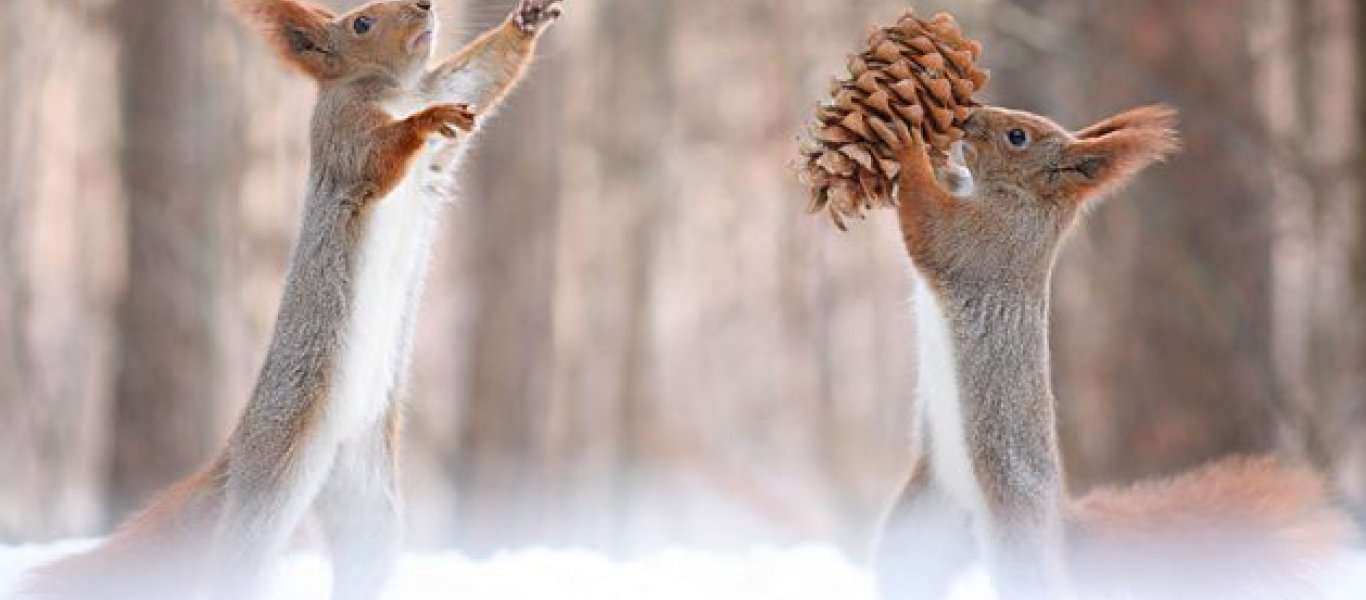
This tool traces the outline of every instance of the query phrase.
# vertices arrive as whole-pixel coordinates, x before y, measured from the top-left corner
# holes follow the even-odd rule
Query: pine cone
[[[866,51],[849,59],[849,78],[832,81],[832,103],[818,107],[809,138],[802,143],[800,168],[803,179],[811,188],[811,214],[827,208],[835,225],[844,231],[846,217],[863,217],[865,209],[896,206],[894,187],[900,166],[894,151],[917,129],[939,161],[952,143],[964,136],[959,126],[975,103],[972,95],[986,86],[990,73],[976,67],[982,48],[979,42],[965,38],[953,16],[941,12],[928,21],[916,18],[909,10],[894,26],[871,31]]]

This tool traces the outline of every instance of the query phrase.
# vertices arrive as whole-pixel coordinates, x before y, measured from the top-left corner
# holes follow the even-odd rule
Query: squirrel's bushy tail
[[[34,569],[23,580],[17,598],[21,600],[165,600],[192,598],[202,581],[222,505],[226,458],[220,459],[161,493],[148,508],[127,522],[96,548]]]
[[[1337,563],[1357,537],[1351,517],[1333,506],[1324,481],[1312,470],[1284,465],[1272,458],[1238,458],[1221,461],[1171,479],[1093,492],[1075,502],[1070,511],[1069,538],[1072,571],[1081,598],[1185,599],[1208,598],[1320,598],[1315,582]]]

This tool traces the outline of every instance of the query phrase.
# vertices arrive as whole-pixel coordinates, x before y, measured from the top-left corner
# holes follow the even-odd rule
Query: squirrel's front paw
[[[467,132],[472,130],[476,123],[476,115],[468,104],[440,104],[424,110],[423,115],[430,125],[430,131],[449,138],[456,138],[461,131]]]
[[[932,171],[932,167],[929,155],[929,147],[925,142],[919,129],[912,129],[906,126],[904,122],[897,121],[895,131],[899,146],[894,150],[897,156],[897,160],[902,164],[903,174],[913,171],[921,173],[928,173]]]
[[[562,15],[562,0],[520,0],[513,14],[512,19],[515,25],[523,32],[529,34],[536,34],[542,31]]]

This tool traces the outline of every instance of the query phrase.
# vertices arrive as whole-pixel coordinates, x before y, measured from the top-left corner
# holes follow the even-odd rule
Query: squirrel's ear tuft
[[[1177,112],[1166,105],[1154,105],[1131,110],[1099,122],[1076,133],[1075,139],[1067,148],[1060,168],[1071,175],[1066,197],[1079,204],[1114,191],[1126,184],[1137,174],[1152,164],[1164,160],[1179,149],[1180,143],[1175,127]]]
[[[344,67],[342,57],[336,52],[331,39],[334,13],[322,7],[297,0],[234,0],[235,7],[244,18],[262,32],[267,41],[288,64],[319,80],[331,79],[340,76]]]

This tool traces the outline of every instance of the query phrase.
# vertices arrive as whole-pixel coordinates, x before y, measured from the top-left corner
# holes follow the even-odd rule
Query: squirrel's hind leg
[[[877,583],[879,597],[886,600],[944,597],[955,579],[977,555],[970,515],[934,484],[927,464],[922,463],[916,466],[885,519],[874,552],[874,573]]]
[[[333,577],[332,596],[333,600],[372,600],[382,597],[386,583],[395,569],[400,548],[402,524],[400,491],[397,480],[397,456],[399,407],[395,404],[390,406],[387,417],[356,438],[342,443],[331,476],[318,500],[317,509],[331,548]]]
[[[283,415],[253,415],[250,408],[229,449],[225,504],[218,528],[208,597],[217,600],[249,600],[261,597],[268,571],[283,552],[329,476],[337,451],[337,441],[320,431],[318,397],[287,414]]]

